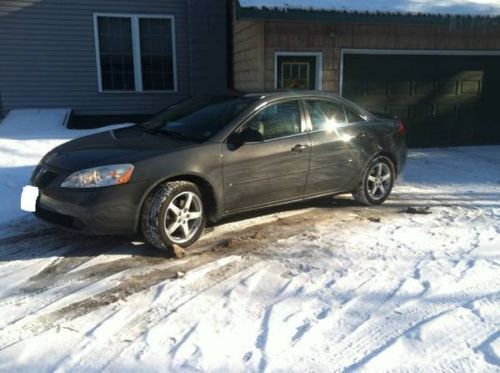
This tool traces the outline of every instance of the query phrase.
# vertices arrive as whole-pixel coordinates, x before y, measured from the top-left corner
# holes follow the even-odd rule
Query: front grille
[[[45,188],[57,178],[58,174],[55,172],[47,169],[42,166],[37,166],[33,174],[32,180],[31,180],[33,185],[40,188]]]

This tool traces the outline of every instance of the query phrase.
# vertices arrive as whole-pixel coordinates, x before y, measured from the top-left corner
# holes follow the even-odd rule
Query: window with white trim
[[[97,61],[99,80],[99,90],[103,92],[116,91],[126,92],[131,91],[141,92],[146,91],[176,91],[175,52],[174,40],[175,36],[173,16],[123,15],[95,14],[95,30]]]

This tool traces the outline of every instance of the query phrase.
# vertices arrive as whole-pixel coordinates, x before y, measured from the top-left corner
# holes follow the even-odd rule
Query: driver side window
[[[265,140],[270,140],[290,136],[301,133],[301,121],[299,105],[297,101],[287,101],[289,102],[278,103],[270,106],[260,111],[246,124],[242,130],[250,128],[259,132]]]

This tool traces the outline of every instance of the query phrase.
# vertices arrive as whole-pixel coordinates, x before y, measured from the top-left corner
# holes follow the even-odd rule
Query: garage
[[[233,88],[246,92],[257,92],[290,89],[316,89],[343,96],[372,111],[391,115],[402,119],[407,125],[409,147],[484,145],[500,143],[500,116],[496,113],[500,103],[500,5],[498,0],[471,1],[467,0],[448,1],[449,7],[430,0],[409,0],[388,2],[339,0],[306,2],[285,0],[268,1],[260,0],[241,0],[236,3],[233,30]]]
[[[424,54],[420,52],[415,54],[404,54],[404,50],[397,53],[376,51],[372,52],[344,51],[342,65],[342,95],[373,112],[386,114],[400,118],[406,123],[408,131],[408,145],[415,147],[442,146],[481,144],[498,141],[500,130],[500,122],[497,108],[500,102],[500,56],[490,55],[466,55],[447,53]]]

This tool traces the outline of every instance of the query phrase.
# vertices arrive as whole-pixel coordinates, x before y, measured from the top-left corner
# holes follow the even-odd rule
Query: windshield
[[[252,103],[256,100],[255,98],[218,96],[195,96],[172,106],[161,112],[140,126],[146,129],[164,134],[195,141],[204,141],[211,137]]]

